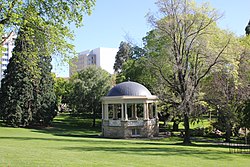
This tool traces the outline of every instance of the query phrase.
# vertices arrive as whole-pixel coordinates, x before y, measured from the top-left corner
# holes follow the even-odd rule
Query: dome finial
[[[130,77],[128,77],[128,82],[130,82]]]

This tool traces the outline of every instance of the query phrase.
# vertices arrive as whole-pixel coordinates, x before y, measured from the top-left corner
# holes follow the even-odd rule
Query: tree
[[[54,31],[48,27],[37,24],[37,28],[30,31],[34,26],[37,14],[32,6],[28,6],[27,9],[26,14],[23,19],[22,27],[20,27],[18,35],[13,52],[13,56],[5,72],[5,77],[2,83],[2,90],[3,94],[2,98],[3,108],[3,119],[9,124],[15,126],[42,125],[46,126],[50,124],[55,115],[55,97],[51,72],[52,67],[51,64],[51,55],[54,51],[55,48],[51,47],[52,43],[50,38],[46,38],[48,34]],[[12,109],[10,105],[15,106]]]
[[[36,66],[36,61],[30,54],[24,54],[28,51],[25,49],[30,48],[28,49],[32,50],[32,46],[30,46],[27,40],[23,40],[25,35],[25,30],[20,29],[19,38],[16,39],[15,43],[15,47],[13,51],[13,55],[11,59],[5,72],[5,77],[6,78],[2,79],[1,86],[2,95],[1,102],[2,107],[1,114],[2,119],[8,124],[14,126],[28,126],[33,119],[32,110],[32,106],[34,103],[33,89],[35,85],[34,81],[31,79],[35,72]],[[33,65],[28,64],[29,61],[33,62]]]
[[[71,89],[69,82],[69,80],[65,78],[55,78],[55,82],[54,86],[56,98],[57,110],[60,112],[67,108],[64,108],[68,103],[67,99],[69,98],[68,95],[69,97],[70,87]]]
[[[119,73],[121,70],[123,63],[127,61],[128,59],[132,57],[132,46],[128,43],[122,41],[120,44],[119,49],[116,55],[115,60],[114,67],[113,67],[116,73]]]
[[[30,23],[29,28],[25,31],[31,32],[31,35],[35,31],[48,39],[50,39],[49,46],[53,55],[59,57],[59,56],[65,58],[62,60],[66,60],[71,54],[75,54],[74,46],[68,42],[74,38],[73,31],[70,30],[70,25],[74,25],[77,27],[81,26],[82,24],[84,14],[91,15],[92,8],[95,4],[95,0],[83,0],[67,1],[55,0],[51,1],[29,0],[30,1],[22,0],[12,0],[8,1],[4,0],[0,0],[0,37],[4,34],[8,35],[10,31],[18,32],[18,29],[28,22]],[[0,40],[0,51],[1,51],[4,40]],[[42,37],[37,34],[36,36],[37,38]],[[29,19],[26,17],[29,16]]]
[[[199,94],[199,87],[202,80],[208,75],[211,70],[221,59],[223,57],[230,42],[230,34],[217,28],[216,22],[219,18],[216,11],[212,9],[206,4],[202,4],[202,7],[197,7],[193,1],[181,0],[160,0],[157,2],[159,9],[159,11],[164,17],[156,20],[154,16],[149,16],[149,20],[158,32],[157,36],[165,37],[168,42],[164,44],[160,51],[158,51],[159,55],[157,59],[153,58],[150,61],[159,78],[158,80],[166,90],[168,90],[174,104],[176,104],[177,108],[183,116],[185,131],[183,144],[190,144],[190,130],[189,125],[191,113],[192,113]],[[162,61],[154,61],[160,59]]]
[[[248,24],[245,29],[246,35],[249,35],[250,33],[250,22],[249,20]]]
[[[109,73],[99,67],[94,66],[90,66],[77,73],[70,79],[72,83],[72,91],[70,92],[69,105],[70,107],[73,111],[72,112],[77,115],[90,114],[92,115],[93,121],[93,128],[95,125],[95,119],[101,115],[101,97],[105,96],[110,88],[111,86],[111,77]]]
[[[206,80],[206,81],[203,85],[202,91],[206,94],[204,97],[206,101],[217,113],[217,121],[213,124],[216,128],[225,133],[225,138],[228,143],[230,141],[230,137],[233,131],[237,134],[239,129],[243,126],[244,108],[246,108],[247,102],[249,99],[249,95],[250,89],[249,84],[250,80],[249,55],[250,57],[248,36],[241,38],[237,38],[234,40],[234,44],[228,47],[227,51],[232,57],[232,58],[224,60],[224,64],[223,64],[218,68],[214,69]]]
[[[217,118],[215,123],[213,123],[213,126],[217,129],[223,132],[225,132],[225,136],[226,142],[229,142],[233,127],[236,127],[238,122],[237,117],[237,112],[240,108],[242,104],[242,102],[240,99],[240,95],[237,86],[236,78],[232,75],[231,70],[225,67],[222,70],[214,72],[215,73],[211,74],[211,79],[208,86],[209,91],[205,91],[206,95],[205,98],[209,105],[212,106],[217,113]]]
[[[40,73],[40,77],[38,81],[39,83],[35,90],[34,91],[35,106],[37,109],[35,113],[33,113],[34,117],[33,122],[33,124],[37,124],[45,126],[50,125],[53,119],[56,115],[56,97],[54,89],[54,80],[51,72],[52,68],[51,62],[52,60],[53,59],[49,56],[39,56],[40,60],[39,58],[38,66]]]

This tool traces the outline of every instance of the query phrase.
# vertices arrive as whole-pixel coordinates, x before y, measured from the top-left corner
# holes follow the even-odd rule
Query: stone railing
[[[138,119],[140,120],[129,120],[124,122],[127,122],[127,126],[144,126],[144,124],[145,120],[144,120]],[[108,126],[122,126],[121,120],[109,120],[108,122]],[[148,123],[148,125],[154,125],[156,124],[156,120],[155,119],[151,119],[147,121]]]
[[[109,126],[121,126],[121,121],[119,120],[109,120]]]
[[[144,125],[144,121],[142,120],[129,120],[128,122],[128,126],[143,126]]]

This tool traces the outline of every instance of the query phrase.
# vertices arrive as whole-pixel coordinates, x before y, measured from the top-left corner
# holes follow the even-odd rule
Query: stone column
[[[116,111],[115,110],[114,103],[112,106],[113,115],[113,119],[115,119]]]
[[[158,119],[157,104],[155,103],[154,102],[155,108],[155,118]]]
[[[131,114],[132,120],[135,116],[134,115],[134,104],[132,104],[131,107]]]
[[[125,120],[127,121],[128,120],[127,107],[127,103],[125,103]]]
[[[144,120],[148,120],[148,103],[144,103]]]
[[[134,111],[135,115],[135,119],[138,119],[137,112],[137,104],[134,104],[135,110]]]
[[[103,119],[108,120],[109,119],[109,115],[108,112],[109,114],[108,108],[108,104],[104,104],[104,112],[105,118]]]
[[[122,102],[121,105],[121,120],[124,120],[124,106]]]
[[[104,104],[102,102],[102,121],[104,118]]]
[[[150,119],[153,119],[154,118],[153,107],[153,103],[150,103],[149,108],[150,106]]]

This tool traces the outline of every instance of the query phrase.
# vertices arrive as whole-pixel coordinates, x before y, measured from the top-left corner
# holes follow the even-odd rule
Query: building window
[[[132,130],[132,137],[136,137],[140,136],[140,129],[135,129],[137,128],[133,129]]]
[[[8,63],[8,59],[4,58],[2,58],[2,61],[7,61]]]

